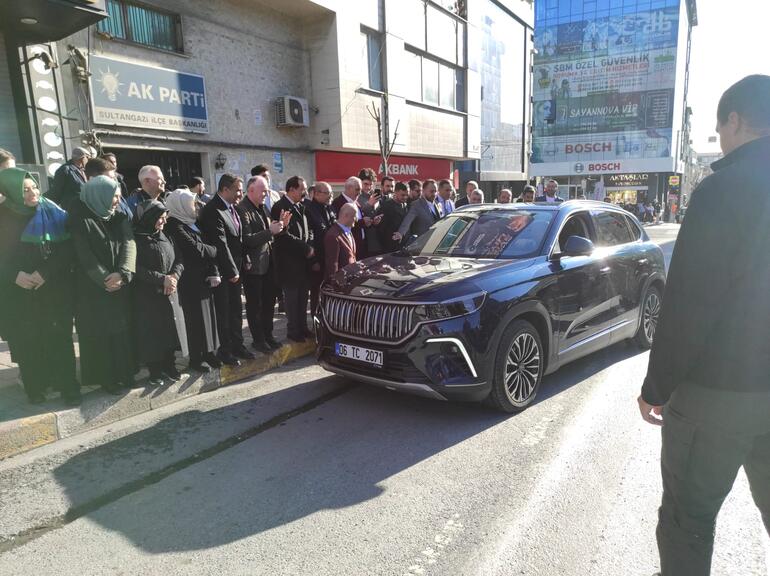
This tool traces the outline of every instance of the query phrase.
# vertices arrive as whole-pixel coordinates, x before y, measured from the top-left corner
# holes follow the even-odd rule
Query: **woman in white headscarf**
[[[216,326],[216,315],[212,292],[212,288],[218,285],[221,281],[216,265],[217,250],[215,246],[204,243],[197,222],[198,209],[195,194],[185,189],[177,189],[168,194],[165,200],[169,218],[165,230],[183,256],[185,270],[178,284],[177,288],[186,323],[187,337],[190,354],[190,368],[204,373],[221,366],[221,362],[217,358],[215,352],[219,345]]]

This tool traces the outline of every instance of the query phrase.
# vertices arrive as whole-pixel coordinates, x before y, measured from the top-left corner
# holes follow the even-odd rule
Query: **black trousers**
[[[740,468],[744,467],[755,503],[760,510],[766,528],[770,535],[770,393],[739,393],[720,391],[692,385],[684,385],[677,389],[664,410],[661,465],[663,482],[663,496],[657,531],[662,576],[706,576],[710,575],[716,517],[734,482]]]
[[[244,275],[244,290],[246,301],[246,316],[253,343],[264,343],[266,338],[272,338],[273,332],[273,326],[274,312],[277,295],[277,288],[272,274],[262,275]]]
[[[287,335],[296,339],[303,339],[309,331],[307,323],[307,312],[309,289],[307,278],[283,288],[285,313],[287,318]]]
[[[225,354],[231,354],[236,350],[243,346],[242,321],[241,281],[234,283],[224,279],[221,284],[213,289],[217,321],[217,326],[220,343],[219,352]]]

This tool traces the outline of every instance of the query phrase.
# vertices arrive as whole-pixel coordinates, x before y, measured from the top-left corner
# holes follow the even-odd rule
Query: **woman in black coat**
[[[75,360],[72,337],[73,305],[72,264],[73,258],[72,245],[66,227],[67,214],[53,202],[41,197],[36,182],[25,170],[10,168],[0,172],[0,192],[6,199],[0,207],[0,313],[3,319],[4,333],[14,360],[19,366],[21,376],[29,401],[36,404],[44,402],[46,390],[50,387],[57,388],[67,405],[80,404],[80,386],[76,379]]]
[[[178,300],[177,287],[183,271],[182,255],[163,231],[167,218],[167,208],[157,200],[148,200],[138,204],[134,231],[137,247],[137,263],[136,276],[133,288],[133,310],[135,345],[138,360],[147,365],[150,372],[149,385],[161,385],[164,378],[177,381],[181,376],[175,366],[175,351],[181,349],[183,355],[187,355],[187,343],[184,325],[184,317]]]
[[[216,315],[212,291],[212,287],[221,282],[216,266],[217,248],[204,242],[197,224],[197,206],[196,195],[188,190],[178,189],[170,193],[164,202],[170,213],[165,232],[174,242],[177,249],[181,251],[185,265],[185,271],[178,285],[180,301],[184,311],[190,355],[190,368],[204,373],[222,365],[215,353],[219,345],[217,331]]]

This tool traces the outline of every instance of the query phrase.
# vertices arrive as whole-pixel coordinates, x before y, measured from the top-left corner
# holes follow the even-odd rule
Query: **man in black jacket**
[[[205,205],[201,212],[200,225],[206,243],[217,246],[217,263],[222,281],[220,285],[213,289],[217,319],[218,334],[220,339],[219,358],[223,363],[230,365],[240,365],[238,358],[252,359],[256,356],[245,348],[242,333],[241,272],[243,261],[242,224],[235,206],[242,196],[243,190],[243,182],[239,177],[226,173],[220,177],[217,193],[211,201]]]
[[[309,285],[309,274],[310,262],[314,258],[313,237],[305,213],[305,209],[301,201],[306,188],[305,179],[294,175],[286,181],[286,194],[273,206],[271,216],[274,221],[280,221],[286,218],[285,211],[291,214],[284,231],[275,237],[274,243],[276,270],[279,283],[283,290],[284,304],[287,320],[287,337],[294,342],[303,342],[312,335],[307,324],[307,312]]]
[[[662,576],[704,576],[709,575],[716,517],[742,465],[745,469],[758,508],[770,533],[770,186],[766,177],[770,159],[770,76],[757,75],[745,78],[726,90],[719,103],[717,129],[725,157],[711,165],[715,171],[694,190],[674,251],[647,374],[638,403],[644,420],[662,427],[662,457],[663,496],[657,534]]]
[[[273,320],[277,291],[273,259],[273,237],[283,231],[289,215],[281,221],[271,222],[264,205],[265,199],[270,190],[267,179],[261,176],[252,176],[247,183],[247,195],[237,206],[243,229],[243,243],[248,262],[244,267],[243,276],[247,320],[255,349],[267,354],[282,346],[273,338]]]
[[[332,188],[327,182],[317,182],[314,186],[314,191],[312,197],[306,204],[306,214],[313,237],[313,246],[315,253],[310,272],[310,307],[311,313],[315,313],[319,299],[320,287],[325,276],[324,271],[324,238],[327,231],[336,221],[336,217],[331,207]]]
[[[405,183],[397,181],[392,198],[383,201],[381,207],[383,218],[378,230],[380,234],[381,242],[386,253],[393,252],[399,249],[401,242],[393,239],[394,232],[397,232],[401,224],[409,209],[408,198],[409,191]]]
[[[79,200],[81,186],[86,182],[86,178],[84,170],[86,164],[91,157],[91,151],[82,147],[75,147],[72,151],[70,160],[58,168],[55,173],[51,189],[47,195],[49,199],[55,202],[67,211],[70,208],[75,200]]]

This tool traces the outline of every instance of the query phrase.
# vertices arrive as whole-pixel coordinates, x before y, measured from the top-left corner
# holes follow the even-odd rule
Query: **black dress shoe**
[[[251,360],[256,358],[255,354],[246,349],[245,346],[241,346],[233,351],[233,355],[240,359]]]
[[[65,405],[69,407],[73,407],[81,405],[82,401],[82,397],[79,391],[63,393],[62,392],[61,397]]]
[[[252,345],[254,349],[264,354],[271,354],[273,350],[266,342],[253,342]]]
[[[222,364],[230,366],[240,366],[241,364],[239,359],[233,355],[228,353],[224,354],[220,353],[218,357]]]
[[[197,363],[191,363],[188,365],[188,369],[191,370],[202,373],[211,373],[211,366],[206,362],[199,362]]]
[[[163,377],[173,381],[177,381],[181,379],[181,374],[175,366],[170,366],[163,369],[161,373]]]
[[[164,385],[164,378],[162,372],[157,374],[150,374],[147,383],[151,387],[158,387]]]
[[[265,340],[266,344],[273,349],[276,350],[282,347],[282,344],[276,340],[272,337],[266,337]]]
[[[222,363],[215,353],[208,353],[204,358],[204,360],[211,368],[216,369],[221,367]]]
[[[36,405],[43,404],[46,400],[46,396],[42,393],[36,392],[34,393],[28,393],[28,400],[30,404]]]

